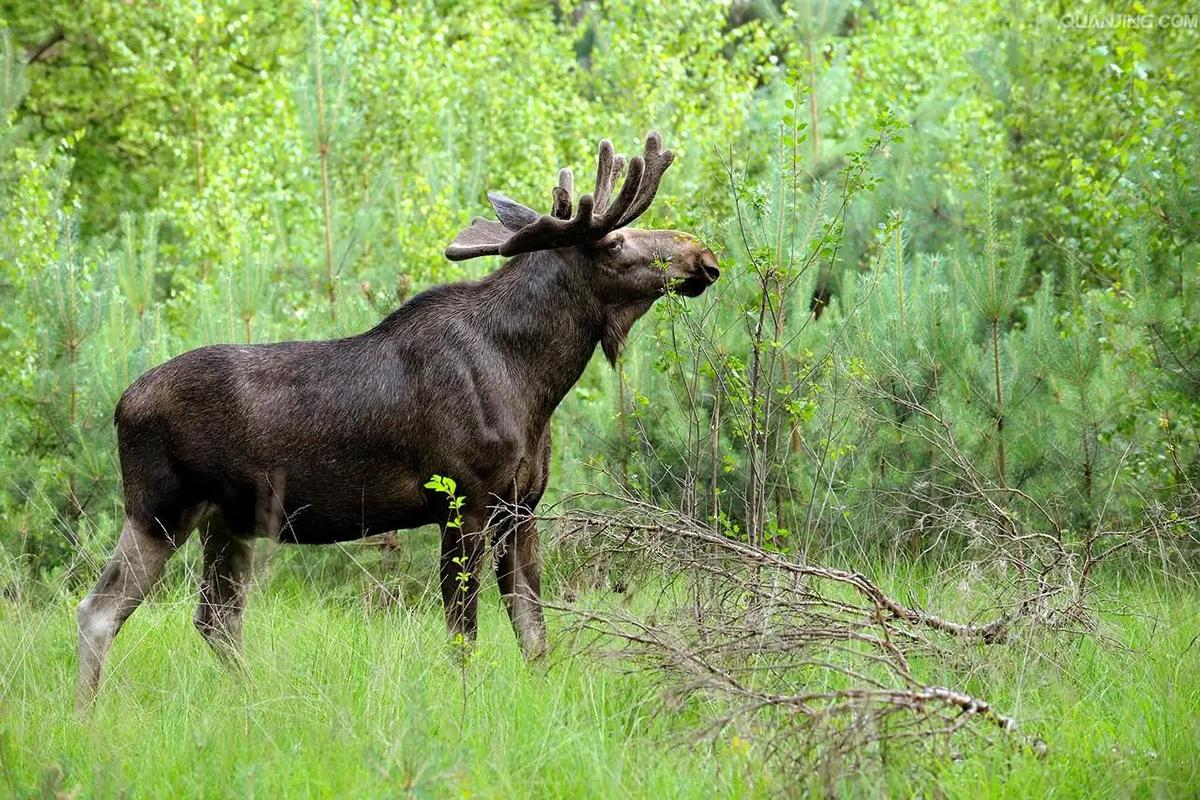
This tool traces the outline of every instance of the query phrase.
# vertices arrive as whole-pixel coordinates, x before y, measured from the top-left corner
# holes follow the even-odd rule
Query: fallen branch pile
[[[914,657],[935,657],[949,638],[989,643],[1002,642],[1016,620],[1006,614],[982,623],[952,621],[898,601],[862,574],[819,566],[726,537],[694,519],[625,496],[613,511],[563,511],[551,526],[559,553],[577,554],[569,568],[577,573],[616,575],[619,586],[654,587],[617,602],[547,603],[574,620],[578,631],[597,634],[576,639],[591,649],[620,657],[662,675],[667,694],[675,703],[707,702],[701,736],[716,741],[730,726],[764,747],[764,755],[807,767],[832,758],[857,758],[903,741],[943,742],[975,720],[988,722],[992,731],[1014,732],[1015,722],[981,698],[921,680],[910,665]]]

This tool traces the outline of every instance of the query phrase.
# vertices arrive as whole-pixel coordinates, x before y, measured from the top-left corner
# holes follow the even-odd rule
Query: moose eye
[[[623,250],[624,244],[624,239],[620,236],[612,236],[603,241],[601,245],[606,252],[613,255],[619,254]]]

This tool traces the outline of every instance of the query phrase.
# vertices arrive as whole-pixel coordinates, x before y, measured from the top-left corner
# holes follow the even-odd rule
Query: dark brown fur
[[[474,636],[478,577],[486,530],[495,536],[497,576],[517,633],[529,657],[545,649],[534,511],[548,482],[551,414],[582,373],[598,345],[615,361],[630,327],[673,282],[681,294],[698,295],[718,276],[715,257],[692,237],[674,232],[622,229],[576,245],[520,254],[482,280],[439,286],[420,294],[364,334],[336,340],[204,347],[179,356],[143,374],[122,396],[115,413],[127,518],[117,553],[79,610],[81,703],[94,695],[106,651],[120,626],[149,590],[165,562],[198,524],[202,531],[206,565],[196,626],[220,654],[236,654],[238,646],[251,538],[269,535],[287,543],[322,544],[435,523],[443,526],[441,585],[450,632]],[[448,526],[447,497],[423,487],[432,475],[451,476],[465,502],[461,529]],[[458,573],[471,573],[464,587]]]

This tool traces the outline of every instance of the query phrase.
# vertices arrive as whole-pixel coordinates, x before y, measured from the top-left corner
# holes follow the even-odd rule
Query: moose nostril
[[[699,258],[698,263],[700,271],[709,282],[714,282],[719,278],[720,274],[715,257],[711,252],[705,251]]]

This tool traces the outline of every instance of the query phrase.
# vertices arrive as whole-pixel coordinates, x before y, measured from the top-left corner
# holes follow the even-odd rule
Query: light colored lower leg
[[[124,622],[138,606],[155,583],[177,544],[143,530],[127,518],[118,543],[116,552],[105,568],[96,586],[77,608],[78,642],[78,661],[77,706],[84,707],[92,700],[98,687],[104,662],[113,640]]]
[[[544,619],[540,602],[532,593],[527,582],[519,578],[517,582],[516,592],[505,597],[513,626],[521,642],[523,651],[527,659],[536,659],[545,653],[547,646]]]
[[[536,524],[531,518],[523,521],[501,541],[497,555],[497,579],[515,632],[522,645],[525,656],[531,660],[539,657],[545,653],[547,646],[543,611],[540,600],[540,567]]]

